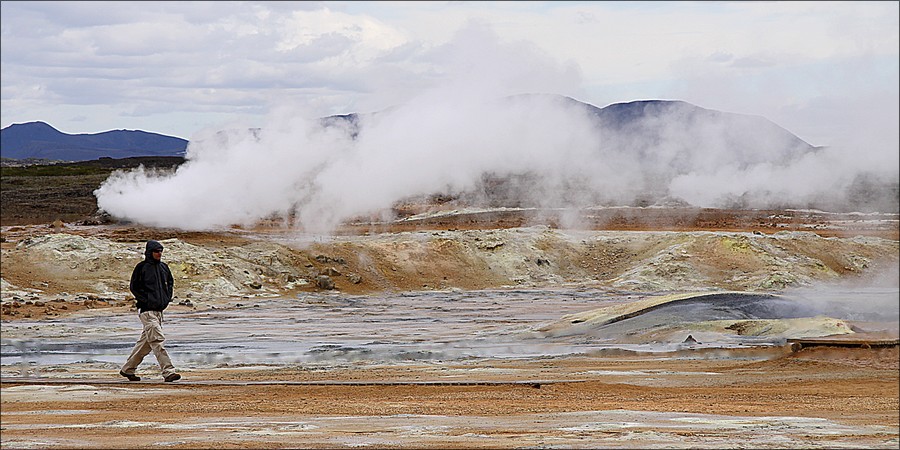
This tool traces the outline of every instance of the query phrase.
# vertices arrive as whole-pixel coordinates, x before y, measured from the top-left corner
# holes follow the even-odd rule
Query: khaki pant
[[[152,351],[158,361],[163,377],[176,373],[173,365],[167,352],[164,347],[165,337],[162,331],[163,312],[158,311],[144,311],[139,314],[139,318],[143,326],[143,330],[141,335],[133,349],[130,356],[122,367],[121,371],[127,374],[133,374],[144,358],[148,354]]]

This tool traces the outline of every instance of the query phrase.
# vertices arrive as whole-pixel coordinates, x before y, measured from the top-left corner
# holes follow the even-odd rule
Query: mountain
[[[122,158],[141,156],[184,156],[188,141],[180,138],[136,130],[115,130],[92,134],[69,134],[58,131],[49,124],[40,121],[20,124],[14,124],[0,130],[0,154],[3,158],[18,159],[36,158],[52,160],[73,161],[95,160],[101,157]]]
[[[462,193],[450,191],[435,193],[442,197],[466,196],[480,199],[482,195],[491,206],[532,207],[551,202],[569,201],[595,205],[645,205],[693,202],[709,204],[713,201],[733,207],[760,205],[768,201],[787,202],[793,200],[783,197],[784,185],[770,188],[756,181],[768,173],[775,177],[796,172],[824,149],[811,144],[764,117],[713,110],[676,100],[641,100],[611,104],[602,108],[561,95],[531,93],[499,98],[467,110],[465,105],[449,113],[500,115],[499,120],[490,119],[493,128],[482,128],[481,134],[493,129],[499,135],[534,128],[542,133],[559,133],[540,140],[545,145],[572,145],[573,151],[561,147],[541,149],[551,156],[555,150],[565,162],[539,161],[526,154],[529,164],[497,164],[484,172],[481,182],[469,191]],[[399,108],[369,113],[332,116],[322,120],[325,127],[340,127],[355,137],[370,126],[392,129],[414,128],[420,123],[428,128],[448,114],[444,109],[432,115],[425,111],[404,111]],[[565,178],[559,179],[560,170],[542,168],[547,162],[553,167],[566,167]],[[812,193],[826,199],[837,195],[832,192]],[[447,120],[449,127],[466,121]],[[574,168],[583,162],[584,170]],[[877,191],[885,185],[876,182]],[[718,186],[717,190],[703,186]]]
[[[755,167],[788,166],[824,148],[814,146],[764,117],[711,110],[678,100],[642,100],[611,104],[602,108],[564,96],[552,94],[519,94],[498,99],[495,110],[520,115],[522,111],[565,111],[573,121],[585,118],[598,133],[597,153],[620,164],[624,162],[640,165],[638,184],[648,189],[663,191],[674,177],[699,172],[714,173],[716,167],[740,171]],[[367,121],[391,110],[365,114],[351,114],[322,118],[322,125],[345,127],[354,138]],[[539,119],[540,115],[527,115]],[[568,131],[560,128],[561,134]]]
[[[595,118],[595,125],[604,132],[607,146],[619,146],[642,157],[654,158],[655,152],[664,151],[669,154],[688,153],[698,153],[696,148],[701,148],[703,155],[711,156],[728,152],[730,158],[750,164],[764,162],[783,164],[808,152],[821,149],[804,141],[797,136],[764,117],[711,110],[678,100],[643,100],[610,104],[602,108],[567,97],[547,94],[525,94],[508,98],[515,99],[542,98],[546,101],[561,103]]]
[[[808,143],[764,117],[724,112],[703,108],[683,101],[673,100],[643,100],[611,104],[602,108],[567,97],[553,94],[522,94],[507,97],[501,100],[512,104],[517,102],[526,107],[539,109],[549,104],[558,105],[586,114],[605,135],[606,146],[616,145],[630,152],[638,152],[640,156],[653,157],[653,152],[665,147],[668,152],[695,152],[698,147],[710,152],[738,152],[737,159],[753,162],[761,157],[769,158],[775,156],[773,163],[782,163],[795,158],[807,152],[821,149]],[[358,135],[361,117],[379,115],[382,111],[368,114],[354,113],[323,118],[321,122],[324,126],[346,126],[354,138]]]
[[[787,147],[805,150],[813,150],[812,146],[783,128],[763,117],[717,111],[704,108],[682,101],[646,100],[612,104],[603,108],[599,108],[573,99],[568,100],[579,103],[592,114],[609,130],[615,130],[620,133],[632,133],[641,132],[648,133],[656,142],[662,138],[661,133],[665,124],[673,124],[689,134],[699,137],[701,130],[708,129],[710,125],[720,125],[724,135],[723,140],[729,142],[751,139],[744,131],[750,130],[754,137],[764,136],[780,142]]]
[[[716,158],[727,153],[730,158],[748,165],[764,162],[783,165],[817,148],[763,117],[723,112],[699,107],[683,101],[646,100],[612,104],[602,108],[567,97],[549,94],[523,94],[505,98],[500,101],[516,102],[538,110],[549,102],[559,104],[587,115],[603,133],[605,145],[647,160],[653,160],[665,153],[667,165],[658,169],[670,172],[688,170],[702,158]],[[65,134],[42,121],[11,125],[0,132],[0,157],[15,159],[32,158],[71,161],[93,160],[101,157],[122,158],[140,156],[184,156],[188,141],[180,138],[142,131],[116,130],[93,134]],[[357,137],[362,117],[382,114],[378,112],[369,114],[354,113],[321,118],[322,126],[345,126],[353,138]]]

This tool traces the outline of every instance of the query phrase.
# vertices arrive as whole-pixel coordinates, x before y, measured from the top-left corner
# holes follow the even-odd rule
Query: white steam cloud
[[[262,129],[212,133],[191,141],[185,161],[174,174],[161,175],[142,170],[115,173],[96,192],[100,207],[111,214],[149,225],[201,229],[237,224],[248,225],[266,217],[294,217],[305,230],[324,232],[350,217],[386,210],[395,202],[406,197],[441,192],[461,192],[475,189],[486,172],[500,176],[530,172],[541,176],[548,194],[567,181],[578,179],[590,184],[587,191],[617,190],[629,185],[627,173],[595,156],[598,151],[599,135],[586,115],[559,105],[552,96],[505,101],[481,102],[465,100],[435,101],[427,95],[402,107],[360,118],[358,136],[347,122],[325,128],[315,120],[289,118]]]
[[[647,198],[675,198],[702,207],[727,206],[761,207],[784,202],[827,204],[862,184],[897,186],[898,151],[860,157],[858,149],[823,148],[813,152],[786,154],[782,135],[760,136],[767,128],[742,129],[727,120],[685,132],[683,121],[659,124],[652,146],[641,133],[624,134],[597,126],[596,118],[581,104],[553,95],[506,96],[519,93],[556,92],[578,88],[578,68],[557,64],[527,45],[503,45],[477,26],[433,53],[455,62],[445,73],[453,75],[451,81],[387,110],[358,116],[358,123],[336,121],[324,128],[320,120],[288,108],[278,108],[263,127],[204,131],[191,138],[185,161],[174,173],[154,173],[143,169],[114,173],[95,193],[100,208],[113,216],[149,225],[197,230],[251,224],[273,217],[312,232],[328,232],[343,221],[362,215],[379,214],[403,198],[440,193],[460,193],[483,190],[485,177],[520,177],[515,198],[531,206],[578,207],[612,204],[628,205]],[[743,137],[761,146],[735,151],[731,143]],[[473,59],[461,57],[476,46]]]
[[[848,277],[829,283],[800,287],[788,290],[783,294],[797,299],[817,314],[860,322],[861,331],[886,333],[889,337],[897,338],[900,332],[900,267],[894,262],[875,266],[868,272],[858,277]]]

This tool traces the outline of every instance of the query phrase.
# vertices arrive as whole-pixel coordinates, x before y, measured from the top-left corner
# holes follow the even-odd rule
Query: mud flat
[[[2,229],[2,354],[0,387],[2,448],[389,448],[897,448],[900,443],[900,356],[896,345],[791,347],[792,340],[894,339],[898,336],[897,240],[867,234],[844,236],[785,230],[769,233],[715,229],[679,231],[562,230],[546,226],[464,229],[450,223],[445,228],[384,231],[320,237],[272,229],[194,233],[119,225],[13,226]],[[176,277],[176,301],[165,314],[168,347],[184,378],[178,383],[162,383],[150,356],[138,370],[142,382],[127,382],[116,372],[140,331],[124,284],[147,238],[162,239]],[[325,274],[336,286],[327,289],[314,281]]]
[[[488,360],[308,368],[226,368],[187,372],[185,380],[217,378],[228,380],[269,379],[269,384],[167,384],[156,381],[131,383],[100,377],[71,384],[2,382],[3,447],[8,448],[269,448],[273,447],[310,448],[389,447],[408,448],[514,448],[518,447],[627,448],[897,448],[897,353],[895,349],[868,350],[846,349],[824,352],[817,348],[780,356],[731,349],[729,354],[680,353],[639,357],[634,355]],[[402,383],[375,385],[353,380],[417,380],[449,375],[497,382],[472,385]],[[319,385],[279,384],[279,380],[295,380],[313,377],[349,381]],[[538,385],[502,382],[512,377],[571,379]]]
[[[166,316],[171,352],[185,378],[177,383],[162,383],[150,358],[139,368],[140,382],[128,382],[115,374],[137,331],[133,314],[106,309],[47,320],[5,322],[3,327],[2,408],[4,448],[141,448],[161,446],[180,448],[354,447],[455,448],[565,447],[702,448],[742,447],[767,448],[895,448],[898,443],[898,347],[868,348],[815,347],[792,351],[786,337],[791,332],[746,334],[724,328],[713,334],[706,324],[711,314],[724,314],[710,293],[703,303],[691,303],[694,318],[673,322],[681,296],[636,295],[582,288],[402,293],[360,296],[309,293],[298,299],[276,298],[204,311],[174,310]],[[847,323],[848,331],[892,332],[895,323],[866,317],[811,320],[820,328],[797,327],[806,334],[829,333],[829,320]],[[559,333],[547,333],[555,325],[612,310],[630,311],[631,317]],[[864,294],[892,298],[897,291],[883,290]],[[610,325],[618,326],[615,339],[603,329]],[[667,312],[660,299],[668,299],[676,310]],[[658,306],[653,311],[631,315],[650,304]],[[700,336],[699,342],[684,342],[686,335]],[[752,294],[754,300],[782,297]],[[742,321],[764,320],[745,315]],[[755,303],[755,312],[767,309]]]

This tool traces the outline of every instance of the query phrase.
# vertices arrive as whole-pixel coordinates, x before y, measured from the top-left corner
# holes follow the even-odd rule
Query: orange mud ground
[[[2,382],[2,448],[597,448],[835,448],[897,448],[900,423],[898,348],[894,347],[872,349],[815,347],[793,353],[784,348],[653,355],[632,354],[458,362],[403,363],[336,367],[330,370],[307,370],[303,367],[235,368],[185,372],[183,381],[161,384],[156,374],[144,372],[145,381],[130,383],[113,373],[57,375],[48,379],[73,381],[67,385],[4,378]],[[865,223],[842,222],[844,228],[829,227],[829,218],[814,213],[698,210],[665,216],[662,211],[645,211],[594,219],[592,229],[742,230],[769,233],[784,230],[814,231],[823,235],[868,235],[897,240],[897,224],[868,228]],[[413,229],[459,229],[521,226],[540,220],[510,213],[492,213],[423,220],[401,224],[344,228],[345,233],[383,232]],[[473,382],[548,381],[541,384],[426,385],[407,383],[450,379]],[[184,233],[180,237],[198,244],[207,239],[231,239],[211,233]],[[119,231],[136,242],[153,235],[136,227],[123,227]],[[108,306],[94,300],[70,307],[81,310]],[[35,307],[33,320],[51,320],[45,309]],[[285,384],[312,381],[329,382],[323,385]],[[273,384],[245,384],[270,380]],[[448,379],[446,373],[464,374]]]

